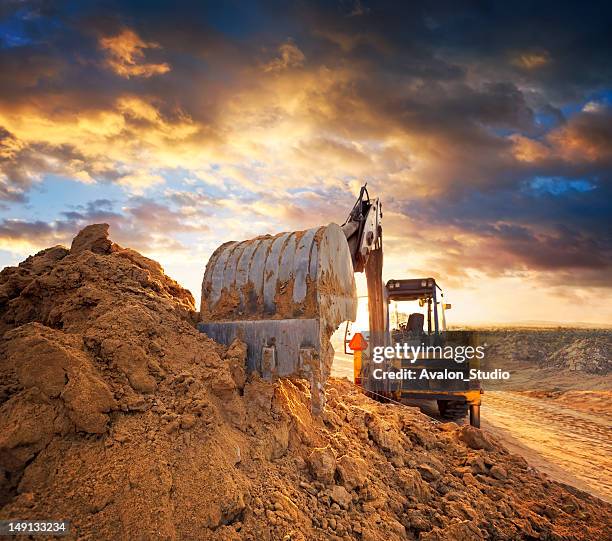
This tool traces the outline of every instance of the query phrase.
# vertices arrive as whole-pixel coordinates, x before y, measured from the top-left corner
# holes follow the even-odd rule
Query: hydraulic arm
[[[386,315],[384,293],[384,285],[382,279],[383,258],[382,237],[382,205],[378,198],[370,199],[366,184],[362,187],[358,198],[342,228],[346,236],[355,272],[361,272],[365,271],[368,291],[368,301],[370,340],[371,346],[385,345],[386,339]]]

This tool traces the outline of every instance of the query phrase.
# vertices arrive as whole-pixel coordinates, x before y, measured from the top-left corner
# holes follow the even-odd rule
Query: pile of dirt
[[[321,418],[311,416],[309,386],[303,380],[266,382],[244,372],[246,347],[238,341],[225,348],[196,331],[193,297],[164,274],[159,264],[110,242],[104,224],[87,227],[76,237],[70,250],[54,246],[0,273],[0,420],[1,518],[71,519],[73,539],[347,540],[604,539],[610,526],[610,506],[584,493],[551,482],[476,428],[434,423],[415,409],[373,402],[346,380],[329,380],[326,407]]]
[[[574,329],[560,328],[558,329],[506,330],[479,332],[481,339],[489,344],[486,353],[487,358],[502,363],[511,363],[516,362],[532,364],[541,368],[551,368],[590,374],[606,375],[612,373],[612,331],[600,329]]]
[[[583,338],[576,339],[566,346],[561,348],[550,355],[549,360],[550,365],[574,371],[585,372],[595,374],[609,374],[612,370],[612,332],[608,336]]]

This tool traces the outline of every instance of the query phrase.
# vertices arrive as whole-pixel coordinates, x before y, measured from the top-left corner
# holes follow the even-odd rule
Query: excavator
[[[452,307],[445,302],[443,290],[433,277],[421,278],[388,280],[384,287],[384,296],[386,308],[386,345],[409,349],[412,353],[408,357],[402,356],[396,357],[382,368],[371,355],[373,350],[368,346],[361,356],[366,356],[366,362],[354,367],[354,382],[375,398],[384,398],[419,407],[426,413],[435,415],[444,420],[461,421],[469,414],[470,425],[480,427],[481,386],[478,378],[470,378],[471,372],[478,372],[480,365],[479,356],[475,354],[480,347],[478,332],[463,330],[448,330],[446,324],[446,311]],[[376,370],[392,371],[395,375],[411,371],[417,375],[425,372],[429,374],[443,373],[446,369],[454,374],[455,378],[423,378],[386,380],[378,383],[374,377]],[[344,333],[344,352],[349,353],[351,340],[355,334],[350,321],[346,321]],[[469,359],[463,354],[468,347],[474,354]],[[399,312],[400,305],[403,309],[408,308],[410,313]],[[393,319],[390,314],[392,305],[394,309]],[[369,339],[368,331],[363,331]]]
[[[388,322],[388,287],[383,283],[382,206],[379,198],[370,198],[366,185],[361,187],[359,195],[345,222],[341,226],[334,223],[306,230],[261,236],[249,240],[226,242],[217,248],[208,261],[203,277],[199,329],[215,341],[228,345],[238,337],[247,344],[247,372],[256,372],[266,380],[281,377],[305,377],[310,383],[312,412],[319,413],[325,405],[323,386],[330,375],[334,354],[329,338],[344,321],[355,321],[357,313],[357,294],[354,273],[365,272],[367,285],[369,320],[369,349],[390,344],[391,338]],[[372,397],[386,400],[401,399],[401,391],[396,385],[382,384],[372,377],[371,363],[366,360],[362,364],[363,376],[359,383]]]

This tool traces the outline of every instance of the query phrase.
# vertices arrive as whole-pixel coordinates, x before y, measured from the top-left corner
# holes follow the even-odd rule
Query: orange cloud
[[[548,64],[551,60],[549,53],[545,51],[541,52],[525,52],[519,54],[512,59],[512,63],[517,66],[528,70],[532,70],[540,68]]]
[[[588,102],[581,112],[570,118],[568,122],[558,127],[547,134],[543,142],[518,134],[514,134],[509,137],[513,144],[513,156],[521,162],[536,163],[549,159],[561,160],[567,163],[580,164],[595,164],[612,159],[612,152],[610,144],[610,139],[612,135],[612,112],[606,105],[595,102]]]
[[[264,72],[272,72],[281,71],[290,68],[303,66],[305,60],[305,56],[301,50],[290,40],[280,45],[279,50],[280,56],[274,59],[264,66]]]
[[[540,161],[550,156],[550,149],[545,145],[537,141],[521,135],[514,134],[509,137],[514,143],[513,151],[514,155],[519,161],[531,163]]]
[[[85,183],[115,180],[129,192],[142,193],[143,189],[164,182],[161,177],[149,174],[150,170],[171,167],[200,165],[206,158],[206,144],[199,140],[191,141],[202,127],[185,114],[164,115],[149,101],[129,95],[120,96],[107,110],[85,110],[75,113],[50,114],[45,103],[25,107],[17,111],[0,108],[0,127],[4,126],[5,136],[0,128],[0,194],[9,195],[10,183],[5,173],[10,173],[12,181],[25,187],[38,180],[41,172],[54,172]]]
[[[610,136],[612,132],[610,125],[612,118],[612,113],[604,108],[588,108],[569,122],[566,126],[552,133],[549,138],[558,148],[559,153],[566,161],[589,162],[612,159],[612,150],[610,146]]]
[[[107,52],[106,65],[118,75],[127,78],[134,76],[139,77],[150,77],[154,75],[163,74],[170,71],[170,66],[166,63],[149,63],[143,62],[145,54],[144,49],[156,49],[160,47],[156,42],[144,42],[133,30],[125,28],[118,35],[101,38],[99,42],[100,47]]]

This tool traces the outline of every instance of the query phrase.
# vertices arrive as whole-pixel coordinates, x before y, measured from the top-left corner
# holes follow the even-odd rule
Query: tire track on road
[[[551,473],[551,477],[569,484],[574,484],[572,477],[581,482],[578,488],[587,489],[594,494],[612,502],[612,424],[610,416],[592,414],[578,411],[550,400],[528,397],[514,392],[486,392],[483,398],[482,415],[486,427],[503,440],[513,439],[512,445],[519,448],[514,450],[539,467],[538,460],[544,459],[556,466]],[[563,476],[559,469],[567,474]]]

